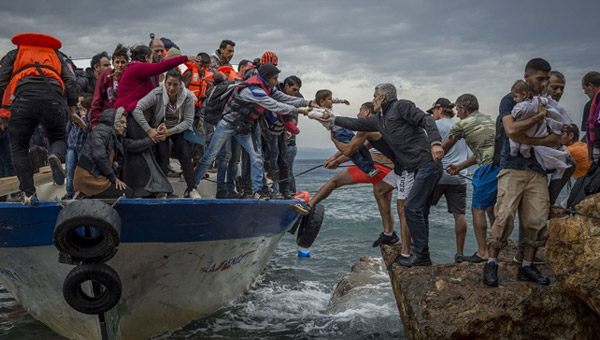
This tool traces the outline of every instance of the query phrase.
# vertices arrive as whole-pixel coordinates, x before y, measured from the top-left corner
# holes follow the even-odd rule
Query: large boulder
[[[555,280],[549,266],[537,266],[542,273],[553,279],[549,287],[516,280],[518,266],[510,262],[517,248],[513,245],[509,248],[503,250],[499,259],[499,287],[495,288],[486,286],[482,282],[483,264],[442,264],[429,267],[418,267],[408,268],[394,264],[389,274],[407,339],[594,339],[600,327],[600,319],[582,302],[566,293]],[[399,245],[382,247],[382,254],[386,264],[391,263],[400,251]]]
[[[570,294],[577,297],[583,301],[600,317],[600,194],[596,194],[585,199],[576,206],[577,213],[572,218],[552,219],[549,228],[546,255],[547,260],[561,286]]]

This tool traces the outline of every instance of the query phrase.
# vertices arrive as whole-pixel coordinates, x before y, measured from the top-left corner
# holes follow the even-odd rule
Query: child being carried
[[[538,101],[542,103],[546,109],[546,116],[544,120],[531,127],[525,134],[527,137],[538,138],[547,136],[551,133],[561,135],[563,126],[570,123],[570,117],[562,107],[550,97],[546,96],[533,96],[527,83],[522,80],[517,80],[511,88],[511,92],[517,105],[513,108],[511,115],[518,121],[524,120],[538,114]],[[520,153],[526,158],[530,158],[532,148],[536,159],[546,171],[553,171],[551,179],[556,179],[562,177],[566,169],[571,166],[566,162],[570,152],[545,146],[521,144],[509,139],[511,156],[516,156]]]
[[[325,112],[331,111],[333,103],[342,103],[349,105],[348,100],[334,99],[332,97],[332,91],[325,89],[317,91],[315,98],[315,102],[321,107],[312,109],[313,110],[305,114],[311,119],[315,119],[322,118]],[[380,170],[376,168],[372,159],[369,151],[363,144],[350,158],[355,165],[362,171],[370,177],[376,176]],[[355,135],[353,131],[331,124],[333,123],[320,121],[320,122],[326,129],[330,130],[335,139],[343,143],[348,144]]]

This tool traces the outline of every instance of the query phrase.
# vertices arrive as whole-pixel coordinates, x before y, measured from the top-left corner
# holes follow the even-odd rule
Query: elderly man
[[[429,198],[436,186],[442,175],[442,167],[440,162],[444,155],[441,143],[441,138],[433,118],[418,108],[410,101],[397,99],[396,88],[390,83],[376,85],[374,93],[373,104],[376,111],[381,113],[374,116],[363,118],[336,117],[332,115],[326,115],[324,119],[332,122],[336,125],[356,131],[380,131],[385,141],[393,151],[396,161],[394,170],[387,175],[384,181],[388,183],[395,183],[398,189],[402,190],[407,178],[413,179],[412,189],[408,193],[404,209],[407,222],[413,241],[413,254],[400,254],[394,261],[404,266],[430,266],[431,262],[428,243],[429,233]]]
[[[230,62],[233,57],[235,50],[234,51],[235,45],[234,41],[228,40],[222,40],[219,49],[215,51],[215,53],[210,56],[211,60],[211,63],[209,68],[212,73],[217,72],[217,68],[218,69],[223,66],[231,66]]]
[[[566,83],[564,75],[558,71],[552,71],[549,73],[550,77],[548,83],[548,84],[544,90],[544,93],[551,97],[557,102],[559,102],[564,92],[565,83]]]

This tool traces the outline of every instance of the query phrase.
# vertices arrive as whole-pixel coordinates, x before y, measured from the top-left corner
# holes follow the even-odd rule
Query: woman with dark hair
[[[133,190],[117,177],[123,164],[126,152],[141,152],[152,147],[153,143],[150,138],[135,140],[128,139],[123,136],[127,126],[127,121],[123,109],[116,110],[110,109],[103,112],[99,119],[98,127],[91,131],[81,152],[81,157],[75,171],[73,183],[76,190],[91,198],[113,198],[121,196],[133,197]]]
[[[132,113],[133,117],[150,138],[160,140],[156,145],[156,157],[162,171],[166,174],[169,163],[169,142],[173,144],[174,152],[180,163],[187,186],[183,198],[201,199],[196,189],[193,171],[191,148],[188,141],[184,139],[184,131],[192,129],[194,114],[194,95],[184,87],[181,73],[176,69],[172,69],[167,72],[164,84],[156,88],[139,101]],[[149,119],[145,117],[144,112],[148,112]]]
[[[113,108],[116,100],[118,89],[118,83],[129,61],[128,48],[120,44],[118,44],[112,55],[112,62],[113,68],[107,68],[98,78],[94,92],[94,96],[89,117],[91,125],[94,127],[98,125],[101,113],[108,109]]]

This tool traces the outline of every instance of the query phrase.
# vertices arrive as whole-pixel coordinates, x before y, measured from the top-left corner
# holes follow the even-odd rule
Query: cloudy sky
[[[285,1],[254,0],[250,1],[138,1],[134,2],[109,0],[95,1],[14,1],[4,4],[0,17],[0,52],[4,53],[13,48],[10,39],[14,34],[29,31],[52,34],[63,41],[63,51],[74,58],[89,57],[103,49],[111,54],[118,42],[128,45],[147,44],[149,32],[174,40],[182,49],[184,54],[195,54],[202,51],[212,53],[224,38],[237,42],[233,62],[257,57],[269,49],[279,55],[281,78],[294,74],[303,80],[302,94],[311,99],[319,88],[330,88],[336,97],[348,99],[352,104],[333,107],[342,115],[355,115],[361,103],[372,99],[374,85],[385,82],[396,84],[400,98],[410,99],[425,111],[439,97],[446,97],[453,101],[462,93],[472,93],[480,99],[481,111],[495,117],[500,99],[508,92],[513,82],[521,77],[527,60],[538,56],[547,59],[555,70],[563,71],[568,81],[561,104],[572,112],[578,125],[587,97],[582,93],[580,79],[588,70],[600,71],[600,45],[597,31],[599,7],[597,1],[468,1],[464,0],[442,1]],[[316,121],[300,121],[299,146],[331,147],[327,132]]]

